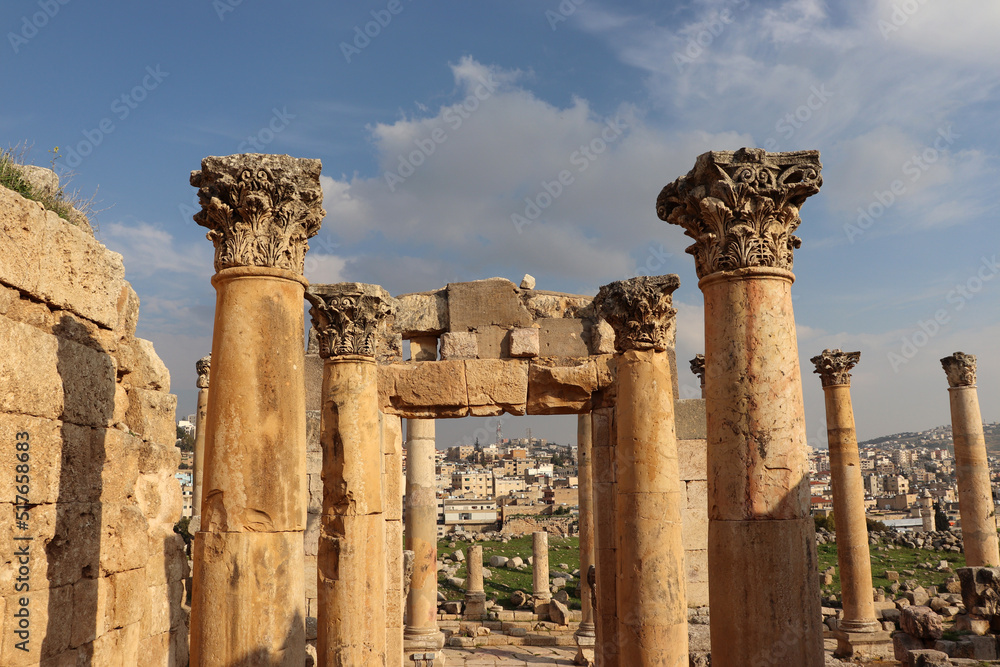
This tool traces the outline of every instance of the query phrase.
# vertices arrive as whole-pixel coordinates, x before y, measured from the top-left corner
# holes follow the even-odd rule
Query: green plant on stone
[[[45,208],[54,212],[65,220],[75,225],[80,225],[79,216],[87,219],[88,224],[94,225],[88,219],[95,213],[94,204],[96,194],[85,200],[77,191],[68,194],[62,185],[53,192],[36,188],[24,175],[25,157],[28,146],[19,144],[0,150],[0,185],[12,190],[24,197],[39,203]],[[55,147],[49,151],[53,156],[50,162],[53,167],[60,157],[59,148]],[[71,172],[67,177],[67,182],[73,177]]]

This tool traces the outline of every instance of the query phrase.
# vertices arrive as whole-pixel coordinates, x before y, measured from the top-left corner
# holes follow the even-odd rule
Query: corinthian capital
[[[311,286],[305,295],[312,305],[310,312],[313,327],[317,333],[321,358],[327,358],[348,355],[375,357],[380,324],[396,312],[397,302],[381,286],[357,283],[339,283],[335,284]]]
[[[946,373],[948,382],[950,387],[972,386],[976,384],[976,367],[977,363],[975,355],[969,355],[962,352],[957,352],[940,360]]]
[[[212,156],[202,159],[202,169],[191,173],[190,183],[197,188],[202,210],[193,216],[198,225],[210,228],[207,236],[215,244],[215,270],[247,266],[278,268],[301,274],[309,239],[317,233],[325,213],[322,207],[322,192],[319,181],[321,166],[320,160],[295,158],[286,155],[241,154],[222,157]]]
[[[699,279],[717,272],[753,267],[767,267],[792,270],[793,252],[802,242],[793,233],[800,224],[799,210],[806,199],[819,191],[822,181],[818,151],[767,153],[763,149],[743,148],[737,151],[711,151],[699,156],[693,169],[685,176],[664,187],[657,200],[657,215],[664,221],[681,226],[695,242],[685,250],[694,256]]]
[[[705,356],[702,354],[697,354],[694,358],[690,360],[690,369],[695,375],[699,377],[701,387],[704,389],[705,385]]]
[[[211,355],[207,355],[196,362],[196,372],[198,373],[197,386],[199,388],[209,388],[209,379],[211,360]]]
[[[859,362],[861,352],[844,352],[838,349],[831,350],[825,349],[821,354],[812,358],[811,362],[815,364],[816,368],[814,372],[820,375],[822,386],[850,385],[850,371]]]
[[[615,348],[619,352],[630,350],[665,350],[670,344],[676,310],[672,308],[672,294],[679,286],[678,275],[670,274],[661,276],[639,277],[614,282],[601,287],[594,303],[598,312],[615,330]]]

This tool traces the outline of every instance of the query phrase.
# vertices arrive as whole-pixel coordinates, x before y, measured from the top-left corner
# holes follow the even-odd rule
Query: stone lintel
[[[956,352],[952,355],[941,359],[941,363],[946,373],[948,382],[950,387],[976,386],[976,378],[977,360],[975,355],[969,355],[962,352]]]
[[[294,158],[290,156],[249,153],[226,156],[211,156],[203,158],[201,171],[191,171],[190,184],[197,188],[201,209],[193,218],[199,225],[209,228],[207,236],[215,245],[215,270],[220,271],[227,268],[248,266],[284,269],[299,275],[303,273],[305,255],[308,249],[308,239],[317,234],[325,212],[322,207],[322,191],[319,180],[322,162],[315,159]]]
[[[699,279],[716,272],[753,267],[770,267],[792,271],[793,252],[802,242],[793,233],[800,224],[799,210],[807,198],[819,192],[822,182],[819,152],[815,150],[771,153],[758,148],[742,148],[736,151],[711,151],[700,155],[689,173],[664,187],[657,200],[657,214],[660,219],[679,226],[696,242],[685,250],[694,256]]]
[[[839,385],[850,385],[850,372],[860,360],[861,351],[853,352],[844,352],[839,349],[825,349],[821,354],[814,357],[810,360],[816,367],[814,372],[820,375],[822,386],[827,387]]]

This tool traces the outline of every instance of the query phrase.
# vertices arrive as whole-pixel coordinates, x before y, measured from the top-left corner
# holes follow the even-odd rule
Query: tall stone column
[[[437,625],[437,519],[435,459],[435,419],[407,419],[406,524],[406,549],[414,551],[414,563],[410,589],[407,599],[407,624],[404,630],[404,646],[407,652],[436,652],[443,648],[444,638]],[[436,336],[414,338],[410,339],[411,359],[418,362],[432,362],[437,360],[438,342]]]
[[[818,192],[822,182],[818,151],[772,153],[746,148],[734,152],[718,151],[701,154],[691,172],[665,187],[656,202],[659,218],[682,227],[696,242],[686,250],[693,255],[705,304],[707,440],[709,511],[709,584],[713,667],[768,665],[775,655],[782,655],[782,663],[802,667],[821,667],[824,662],[816,549],[811,515],[803,402],[791,293],[793,249],[801,244],[792,232],[800,225],[799,209],[808,197]]]
[[[200,359],[196,363],[198,395],[197,400],[194,451],[194,460],[192,506],[192,518],[189,530],[193,533],[200,531],[201,507],[203,495],[203,484],[206,422],[209,387],[209,378],[211,354]]]
[[[850,390],[850,371],[860,359],[860,352],[845,352],[827,349],[811,360],[820,376],[825,398],[830,467],[836,528],[836,541],[843,607],[843,617],[838,623],[838,657],[892,658],[891,640],[877,619],[873,600],[871,565],[865,509],[865,495]]]
[[[593,450],[593,458],[595,546],[595,630],[596,634],[595,659],[597,667],[619,667],[618,649],[616,580],[617,576],[617,544],[615,518],[616,500],[615,491],[616,475],[615,446],[616,436],[614,408],[602,407],[594,410],[591,415]]]
[[[481,620],[484,616],[486,611],[485,606],[486,597],[484,589],[483,566],[483,546],[477,544],[469,547],[466,560],[467,574],[465,585],[465,598],[464,613],[466,617],[472,620]]]
[[[549,571],[548,532],[541,531],[532,533],[533,540],[532,545],[533,585],[534,609],[536,614],[545,621],[549,615],[549,605],[551,598]]]
[[[956,469],[964,549],[967,566],[1000,567],[1000,557],[993,498],[981,415],[976,384],[976,356],[958,352],[941,360],[948,379]]]
[[[306,295],[312,305],[310,312],[324,362],[321,425],[323,500],[317,561],[318,577],[318,664],[333,667],[384,664],[386,657],[386,547],[382,489],[382,450],[380,441],[376,349],[379,325],[394,313],[395,301],[380,286],[354,283],[315,286]]]
[[[578,650],[575,662],[584,665],[593,663],[596,638],[591,588],[586,575],[595,562],[593,474],[592,465],[593,451],[592,422],[590,414],[578,415],[578,497],[579,519],[580,582],[579,593],[581,604],[581,621],[575,636]]]
[[[597,311],[614,328],[617,370],[617,472],[616,496],[618,647],[621,665],[682,667],[688,665],[688,635],[682,515],[687,496],[681,486],[674,420],[674,400],[669,359],[666,351],[673,336],[674,315],[671,294],[680,285],[676,275],[634,278],[603,286],[594,301]]]
[[[202,209],[193,219],[210,230],[207,237],[214,242],[217,298],[212,347],[212,387],[208,398],[201,526],[195,537],[190,645],[192,667],[231,667],[235,665],[301,665],[305,649],[304,531],[306,519],[306,437],[303,294],[308,282],[301,276],[308,238],[316,234],[323,216],[319,161],[274,155],[246,154],[203,159],[201,171],[191,173],[191,184],[197,187]]]

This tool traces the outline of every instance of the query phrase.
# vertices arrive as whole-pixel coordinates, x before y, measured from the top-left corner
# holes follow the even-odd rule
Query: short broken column
[[[211,355],[207,355],[196,362],[196,370],[198,374],[197,385],[198,389],[195,425],[194,458],[192,506],[192,517],[189,528],[192,534],[200,531],[201,509],[203,490],[204,458],[205,448],[205,433],[209,387],[209,379]]]
[[[705,304],[705,384],[709,509],[709,583],[713,667],[737,667],[766,663],[781,648],[782,663],[799,667],[821,667],[824,663],[820,596],[814,526],[811,514],[803,400],[791,293],[793,252],[802,242],[793,233],[800,224],[799,210],[809,196],[818,193],[822,182],[818,150],[768,154],[762,149],[747,148],[701,154],[691,172],[663,188],[656,203],[659,218],[682,227],[695,243],[686,250],[693,255]]]
[[[578,650],[576,658],[577,664],[591,664],[594,660],[594,649],[596,637],[591,589],[587,577],[590,567],[595,564],[593,493],[593,477],[592,462],[593,452],[592,423],[590,414],[578,415],[578,493],[580,578],[579,595],[581,602],[581,621],[575,634]]]
[[[483,546],[477,544],[469,547],[466,560],[467,574],[465,582],[465,596],[464,613],[465,617],[471,620],[480,620],[485,616],[486,610],[485,605],[486,597],[484,588],[483,565]]]
[[[884,631],[876,616],[872,591],[872,575],[865,506],[865,497],[850,389],[850,371],[860,359],[860,352],[846,352],[828,349],[810,360],[820,376],[825,398],[830,468],[836,530],[836,543],[841,585],[843,616],[838,622],[838,657],[892,658],[891,634]]]
[[[413,571],[409,593],[406,601],[407,623],[404,629],[404,648],[408,655],[414,652],[424,653],[440,651],[444,644],[444,635],[439,631],[437,619],[438,590],[437,567],[437,488],[435,468],[435,419],[407,419],[406,526],[406,547],[414,553]],[[436,337],[414,337],[410,340],[411,360],[418,362],[435,362],[438,357],[438,342]]]
[[[941,360],[948,380],[961,524],[965,557],[968,567],[1000,567],[1000,555],[994,506],[984,433],[976,383],[976,356],[957,352]]]
[[[318,663],[327,667],[352,667],[358,665],[382,665],[386,659],[386,547],[381,475],[383,454],[380,442],[376,348],[380,324],[394,312],[396,302],[380,286],[354,283],[314,286],[306,295],[312,305],[310,311],[324,361],[321,424],[323,500],[317,560],[318,580]]]
[[[688,665],[688,634],[682,515],[687,497],[681,486],[674,418],[674,402],[670,364],[666,350],[672,346],[674,315],[671,296],[680,284],[676,274],[613,282],[602,287],[594,302],[597,312],[614,328],[617,372],[617,402],[615,413],[617,432],[617,470],[616,497],[618,645],[620,665]]]
[[[534,599],[534,612],[543,620],[547,620],[549,616],[549,608],[552,595],[550,586],[549,571],[548,532],[532,532],[533,595]]]
[[[190,643],[192,667],[230,667],[237,665],[301,666],[305,649],[304,531],[306,520],[306,435],[303,294],[308,282],[302,276],[307,240],[318,232],[323,216],[319,161],[279,155],[248,154],[204,158],[201,171],[191,173],[191,184],[197,187],[202,209],[193,219],[210,230],[207,237],[214,242],[217,298],[212,345],[212,385],[208,400],[201,526],[195,537]]]

